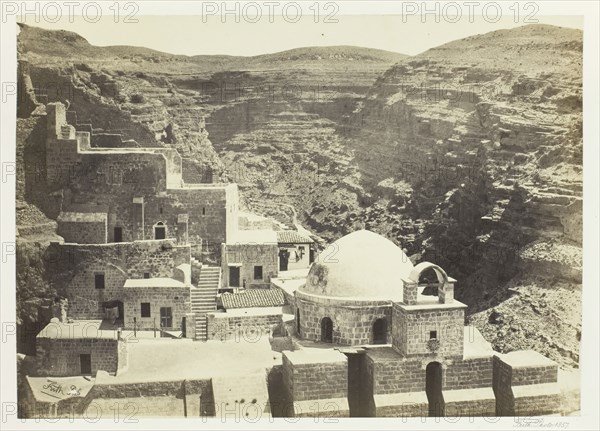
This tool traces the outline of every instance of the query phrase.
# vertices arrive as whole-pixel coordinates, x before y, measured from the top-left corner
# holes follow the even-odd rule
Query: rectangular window
[[[148,272],[144,272],[143,277],[145,279],[149,279],[150,277],[150,273]]]
[[[437,339],[437,331],[430,331],[430,339]]]
[[[254,266],[254,280],[262,280],[263,278],[263,267],[261,266]]]
[[[150,304],[151,303],[141,303],[141,317],[151,317]]]
[[[95,288],[98,289],[104,289],[105,287],[105,278],[104,273],[96,273],[95,276]]]

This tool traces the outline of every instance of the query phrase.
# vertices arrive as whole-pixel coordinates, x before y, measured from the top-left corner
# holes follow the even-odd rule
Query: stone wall
[[[388,333],[387,339],[390,340],[391,320],[391,303],[386,301],[355,301],[332,298],[318,297],[296,291],[295,304],[300,313],[300,338],[308,340],[321,341],[321,322],[323,318],[328,317],[333,321],[333,343],[349,345],[371,344],[373,340],[373,325],[376,320],[383,318],[387,321]]]
[[[127,278],[143,278],[146,272],[151,278],[160,277],[173,277],[175,268],[182,263],[190,263],[190,246],[176,246],[173,241],[167,240],[93,245],[69,244],[52,243],[46,251],[48,270],[52,284],[69,299],[68,316],[74,319],[100,319],[104,317],[102,302],[116,300],[124,301],[126,297],[123,287]],[[95,277],[96,273],[104,273],[105,289],[95,289]]]
[[[340,354],[340,360],[335,362],[320,362],[317,353],[313,361],[299,363],[289,358],[293,352],[284,351],[282,356],[283,362],[283,380],[286,387],[288,389],[289,399],[295,402],[309,400],[347,398],[348,386],[347,388],[348,378],[347,360],[343,354]]]
[[[240,271],[240,287],[253,288],[269,288],[271,278],[276,277],[278,273],[278,248],[276,243],[272,244],[223,244],[222,259],[221,264],[223,277],[222,286],[229,286],[229,273],[228,264],[232,263],[241,264]],[[254,266],[262,266],[262,278],[254,280]]]
[[[59,216],[57,234],[63,237],[65,242],[69,242],[83,244],[103,244],[107,242],[107,219],[106,215],[102,221],[88,221],[84,219],[80,220],[62,220]]]
[[[189,241],[197,245],[203,240],[217,247],[235,234],[238,224],[238,193],[236,184],[200,184],[184,185],[181,177],[182,173],[181,158],[175,150],[167,148],[133,148],[92,148],[89,142],[92,138],[88,132],[78,132],[67,123],[63,105],[50,105],[48,106],[47,127],[49,137],[46,146],[46,170],[48,186],[53,190],[64,189],[70,191],[64,199],[63,205],[94,202],[108,206],[108,242],[114,241],[114,227],[121,227],[123,241],[129,241],[154,238],[154,227],[159,221],[167,225],[167,237],[176,237],[177,217],[181,214],[189,214]],[[140,200],[139,208],[133,203],[134,198]]]
[[[462,357],[464,345],[464,310],[465,306],[461,304],[454,308],[424,308],[416,306],[406,306],[402,304],[393,303],[393,323],[392,336],[394,348],[404,356],[427,355],[432,352],[430,346],[431,332],[436,331],[438,343],[437,353],[445,357],[456,356]]]
[[[126,366],[127,349],[124,340],[101,338],[38,338],[36,343],[37,355],[37,371],[39,375],[55,377],[81,375],[80,354],[91,354],[92,375],[95,375],[97,371],[102,370],[112,373],[116,373],[118,369]]]
[[[501,416],[546,415],[560,412],[561,406],[561,394],[557,382],[558,366],[547,359],[542,363],[535,361],[536,352],[531,352],[531,361],[512,361],[505,356],[501,358],[498,354],[493,357],[493,388],[496,398],[496,415]]]
[[[144,383],[106,384],[96,382],[89,392],[84,398],[73,397],[62,400],[57,403],[57,408],[53,411],[48,403],[36,402],[29,386],[27,384],[24,405],[23,417],[30,418],[80,418],[113,419],[116,407],[121,414],[134,420],[145,416],[178,417],[184,417],[187,412],[187,417],[211,417],[215,415],[211,379],[204,380],[168,381],[156,381]]]
[[[443,389],[452,390],[456,390],[474,388],[492,388],[492,383],[493,369],[492,356],[488,357],[474,358],[462,360],[456,360],[449,364],[443,373]]]
[[[183,325],[184,319],[191,309],[190,294],[190,288],[186,286],[184,287],[129,287],[125,288],[124,303],[124,327],[128,329],[135,327],[140,330],[149,330],[161,327],[160,307],[171,307],[172,319],[172,326],[164,328],[172,330],[184,330]],[[141,317],[141,303],[150,303],[150,317]]]
[[[492,388],[492,357],[485,357],[462,360],[458,359],[447,359],[436,356],[426,356],[419,358],[404,358],[393,350],[387,347],[371,349],[367,352],[367,368],[371,374],[373,394],[387,394],[403,392],[419,392],[425,390],[427,364],[431,362],[440,362],[442,366],[442,390],[457,390],[479,388]]]
[[[269,338],[272,333],[274,328],[282,324],[282,318],[281,309],[274,308],[271,312],[267,311],[263,314],[258,315],[254,314],[246,316],[239,315],[237,310],[235,314],[229,313],[207,313],[207,328],[208,340],[218,340],[223,341],[230,340],[252,342],[256,342],[264,337]]]

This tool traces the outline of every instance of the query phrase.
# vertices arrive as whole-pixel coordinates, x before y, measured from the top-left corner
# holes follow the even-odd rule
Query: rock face
[[[476,313],[471,319],[500,351],[532,346],[566,365],[576,365],[580,324],[582,164],[581,64],[582,54],[581,31],[536,25],[494,32],[453,42],[402,61],[388,70],[371,89],[361,110],[355,114],[348,140],[354,151],[365,189],[379,195],[382,183],[405,181],[412,187],[412,197],[401,214],[423,230],[414,234],[413,250],[442,265],[459,281],[458,298],[467,302]],[[505,318],[489,317],[492,309]],[[400,227],[394,228],[400,240],[403,236]]]
[[[582,32],[539,24],[474,36],[452,42],[413,57],[382,51],[350,47],[305,48],[250,58],[218,56],[178,56],[135,47],[94,47],[75,33],[50,31],[23,26],[19,38],[20,58],[30,63],[21,69],[29,75],[38,101],[68,100],[82,124],[86,118],[108,135],[119,133],[125,146],[131,138],[146,146],[174,146],[184,156],[184,179],[195,182],[228,179],[239,182],[245,207],[288,223],[299,221],[330,241],[363,226],[401,244],[408,253],[438,263],[458,280],[456,297],[470,306],[471,320],[500,351],[532,347],[567,366],[577,366],[580,327],[582,192]],[[30,85],[26,84],[24,116],[33,108]],[[25,201],[36,203],[35,193],[26,192]],[[59,83],[59,92],[49,83]]]

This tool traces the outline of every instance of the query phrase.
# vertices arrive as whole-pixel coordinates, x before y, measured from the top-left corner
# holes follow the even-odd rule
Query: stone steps
[[[195,327],[196,339],[203,340],[207,340],[207,328],[206,313],[211,312],[216,310],[216,298],[220,284],[220,267],[214,267],[203,265],[196,259],[192,257],[191,261],[192,265],[199,269],[199,276],[197,286],[190,290],[191,310],[196,314]]]

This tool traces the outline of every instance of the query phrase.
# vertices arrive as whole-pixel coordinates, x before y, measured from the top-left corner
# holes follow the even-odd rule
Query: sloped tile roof
[[[221,298],[224,309],[226,309],[260,307],[269,307],[282,306],[286,304],[285,298],[283,292],[279,289],[249,289],[238,293],[222,293]]]
[[[310,238],[295,231],[291,230],[284,231],[277,231],[277,242],[281,244],[304,244],[313,243],[314,241]]]

